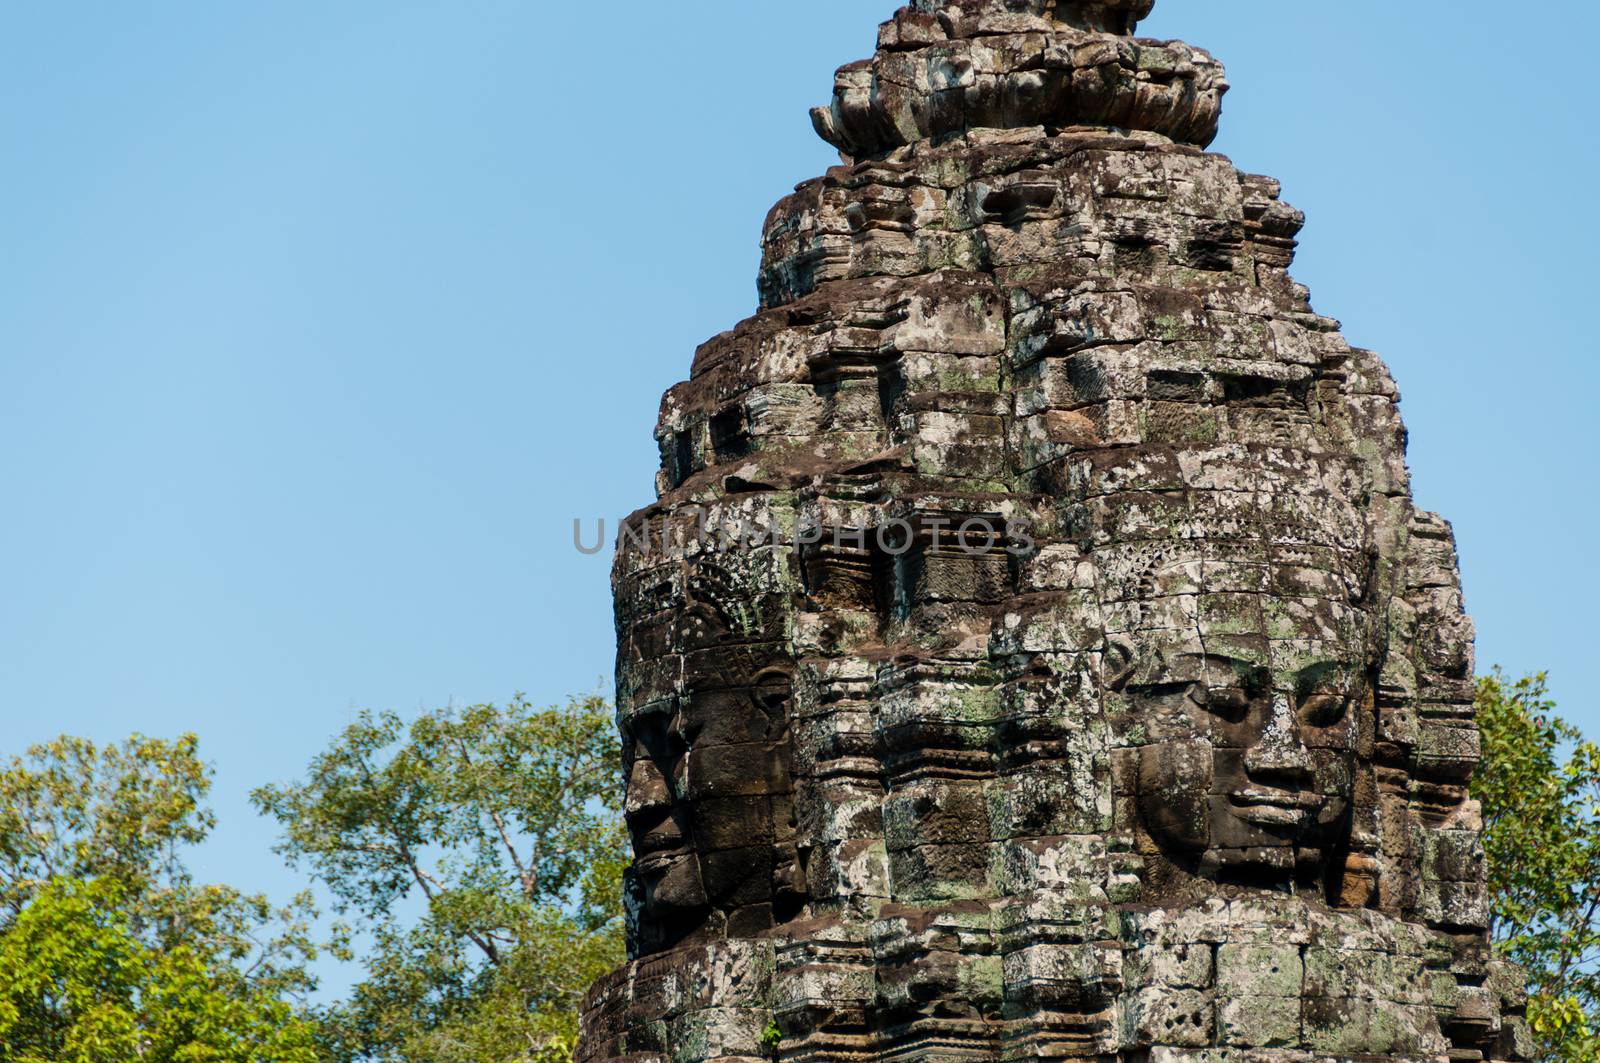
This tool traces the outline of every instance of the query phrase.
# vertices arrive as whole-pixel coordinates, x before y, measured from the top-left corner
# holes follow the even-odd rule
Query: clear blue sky
[[[834,66],[867,55],[893,0],[700,0],[696,4],[369,0],[251,4],[117,0],[0,6],[0,557],[0,753],[66,731],[102,738],[196,730],[218,771],[219,833],[198,862],[203,876],[286,895],[297,883],[269,852],[273,831],[247,808],[250,787],[294,776],[358,707],[414,708],[503,698],[518,689],[547,702],[592,689],[612,666],[607,561],[571,549],[572,518],[617,517],[650,499],[658,394],[686,372],[694,346],[752,311],[759,225],[773,200],[832,161],[805,112],[828,98]],[[1163,0],[1144,30],[1208,47],[1227,63],[1233,83],[1218,148],[1246,169],[1281,177],[1287,199],[1309,213],[1297,274],[1354,342],[1383,352],[1404,389],[1418,499],[1456,522],[1482,666],[1548,670],[1568,715],[1600,734],[1600,699],[1587,689],[1600,581],[1590,536],[1597,514],[1595,250],[1600,244],[1593,82],[1580,42],[1600,33],[1600,5],[1564,0],[1527,17],[1489,0],[1410,5],[1377,0]]]

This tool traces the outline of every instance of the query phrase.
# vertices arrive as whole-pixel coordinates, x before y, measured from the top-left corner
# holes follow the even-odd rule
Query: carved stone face
[[[1163,849],[1195,858],[1204,872],[1278,877],[1285,873],[1318,871],[1342,837],[1353,789],[1356,724],[1364,686],[1359,665],[1348,660],[1294,661],[1275,669],[1270,662],[1206,653],[1196,647],[1174,655],[1164,672],[1128,688],[1129,701],[1156,739],[1139,750],[1138,780],[1139,808],[1148,832]]]
[[[634,844],[637,871],[644,887],[647,907],[656,917],[691,916],[705,908],[707,900],[692,842],[692,806],[682,797],[687,755],[673,719],[658,715],[638,718],[632,729],[631,765],[626,793],[625,816]]]
[[[1367,675],[1373,651],[1359,554],[1258,541],[1204,539],[1161,545],[1154,561],[1139,572],[1124,632],[1110,635],[1112,666],[1136,750],[1139,815],[1150,838],[1169,857],[1203,875],[1261,882],[1316,877],[1348,834],[1361,714],[1371,712]],[[1341,513],[1353,526],[1359,514],[1350,508]]]
[[[659,710],[636,714],[625,723],[628,742],[625,816],[636,854],[634,870],[657,945],[671,945],[705,924],[714,912],[730,932],[757,933],[794,905],[790,895],[804,892],[793,849],[792,775],[788,717],[792,678],[784,656],[770,643],[743,642],[760,611],[759,602],[742,597],[708,569],[689,581],[690,604],[682,611],[675,647],[688,675],[681,692],[658,701]]]

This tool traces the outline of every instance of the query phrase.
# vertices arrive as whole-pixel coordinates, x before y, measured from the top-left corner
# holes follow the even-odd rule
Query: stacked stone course
[[[1227,86],[1220,64],[1199,49],[1132,36],[1154,0],[918,0],[881,27],[876,57],[840,70],[832,104],[812,117],[843,161],[778,203],[764,229],[759,314],[705,344],[661,406],[658,501],[633,517],[616,556],[617,697],[636,859],[628,882],[631,961],[589,994],[580,1061],[1063,1060],[1234,1063],[1521,1061],[1529,1051],[1519,980],[1489,950],[1479,812],[1466,789],[1479,752],[1472,712],[1472,643],[1449,525],[1412,504],[1396,387],[1377,355],[1350,346],[1288,274],[1303,216],[1280,200],[1278,184],[1207,152]]]

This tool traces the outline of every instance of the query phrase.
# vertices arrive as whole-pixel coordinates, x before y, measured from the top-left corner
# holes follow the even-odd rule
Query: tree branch
[[[537,889],[537,875],[530,873],[530,867],[524,864],[510,836],[508,828],[502,816],[489,800],[483,799],[483,806],[495,828],[513,866],[517,872],[525,896],[531,899]],[[470,750],[464,739],[456,735],[455,740],[461,758],[468,767],[476,770],[477,766],[471,756]]]

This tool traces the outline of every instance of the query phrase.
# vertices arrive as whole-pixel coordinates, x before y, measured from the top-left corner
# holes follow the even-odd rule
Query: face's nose
[[[624,810],[625,815],[630,823],[643,819],[657,818],[673,806],[673,790],[669,781],[652,759],[641,755],[635,760],[628,782]]]
[[[1302,739],[1299,720],[1288,695],[1276,691],[1271,697],[1271,706],[1266,725],[1260,737],[1245,754],[1244,763],[1247,772],[1253,779],[1282,786],[1298,786],[1310,781],[1313,766],[1310,755]]]

